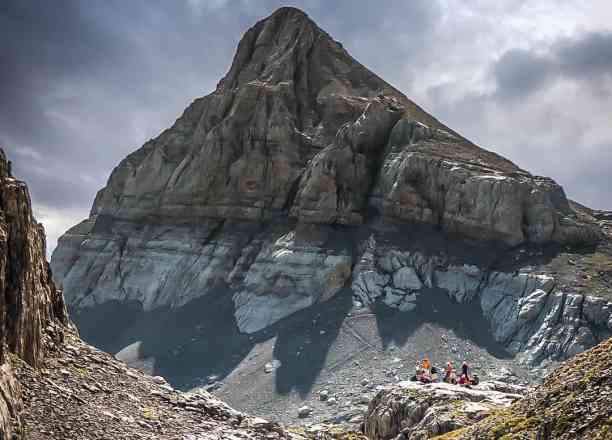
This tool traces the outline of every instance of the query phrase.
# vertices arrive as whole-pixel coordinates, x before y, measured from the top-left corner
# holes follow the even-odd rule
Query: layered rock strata
[[[12,438],[21,431],[19,415],[22,408],[20,386],[13,376],[11,365],[11,356],[20,358],[33,366],[38,366],[44,356],[48,342],[58,342],[62,336],[61,328],[67,324],[67,316],[61,292],[57,290],[52,280],[49,266],[45,259],[45,240],[43,227],[33,219],[28,189],[25,184],[11,176],[10,163],[6,158],[4,151],[0,148],[0,414],[0,438]]]
[[[60,240],[51,260],[55,279],[63,286],[69,306],[78,309],[113,302],[137,302],[145,311],[167,307],[179,307],[205,295],[232,295],[239,330],[252,333],[315,303],[327,300],[343,287],[350,287],[367,302],[382,295],[360,291],[360,280],[372,276],[360,263],[370,235],[386,230],[402,231],[416,223],[430,225],[437,233],[512,246],[556,244],[571,245],[592,244],[603,238],[595,217],[567,201],[562,188],[550,179],[531,175],[504,158],[475,145],[448,128],[352,58],[342,47],[299,10],[284,7],[246,31],[229,70],[214,92],[193,102],[173,126],[120,162],[96,197],[89,218],[69,230]],[[417,268],[408,264],[390,285],[387,272],[378,272],[387,303],[407,311],[421,287],[434,287],[425,283]],[[484,294],[477,289],[464,299],[479,298],[500,340],[525,342],[534,332],[515,337],[516,330],[496,327],[505,312],[513,319],[518,306],[486,303],[500,293]],[[462,264],[437,280],[461,301],[458,284],[492,277],[484,266],[463,270]],[[508,287],[501,296],[524,297],[524,288],[515,291]],[[567,343],[579,348],[597,342],[583,335],[580,343]],[[576,351],[568,345],[559,356]]]
[[[354,270],[352,282],[352,289],[364,304],[372,304],[379,299],[389,306],[408,311],[414,309],[418,301],[426,301],[430,289],[441,289],[457,302],[474,302],[489,321],[494,338],[527,363],[535,364],[547,359],[565,359],[589,348],[612,335],[612,303],[600,298],[575,292],[569,292],[557,283],[554,277],[529,268],[508,272],[485,269],[473,264],[458,264],[441,255],[428,255],[419,251],[411,252],[388,246],[378,246],[372,241]]]

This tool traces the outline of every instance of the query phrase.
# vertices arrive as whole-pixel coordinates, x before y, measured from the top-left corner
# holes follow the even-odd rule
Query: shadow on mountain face
[[[81,311],[74,318],[85,340],[113,354],[135,341],[141,341],[140,355],[144,358],[151,357],[155,359],[154,374],[163,376],[174,386],[180,389],[188,389],[206,384],[206,377],[213,374],[223,378],[244,361],[255,345],[275,338],[272,358],[281,361],[281,366],[275,371],[274,384],[275,392],[281,394],[296,392],[305,397],[309,393],[327,363],[326,357],[339,336],[352,305],[352,291],[345,288],[329,301],[298,312],[270,327],[251,335],[239,334],[233,315],[233,306],[230,290],[217,289],[177,310],[159,310],[143,313],[137,304],[125,305],[107,303],[92,310]],[[428,324],[454,332],[459,338],[470,341],[499,359],[507,359],[512,357],[501,344],[493,340],[487,320],[483,317],[479,307],[473,303],[459,304],[451,300],[442,289],[424,289],[418,296],[415,311],[401,312],[378,303],[372,307],[381,348],[385,349],[391,344],[401,347],[418,339],[418,345],[424,349],[438,347],[440,340],[436,337],[429,339],[417,330],[422,326]],[[100,328],[108,329],[101,333]]]
[[[250,351],[257,339],[238,332],[233,315],[233,306],[230,290],[218,288],[210,291],[205,295],[178,309],[163,308],[149,312],[143,312],[139,305],[114,302],[97,306],[93,309],[84,309],[72,315],[83,338],[88,342],[110,353],[115,353],[134,342],[141,341],[139,357],[155,359],[153,374],[163,376],[175,387],[185,389],[201,385],[207,376],[213,374],[223,377],[234,369]]]
[[[556,258],[560,253],[567,252],[581,254],[593,253],[597,245],[563,245],[556,243],[547,243],[543,244],[525,243],[511,247],[499,241],[481,240],[472,239],[463,235],[440,230],[431,225],[419,223],[405,223],[403,224],[394,224],[392,228],[384,230],[376,230],[374,235],[378,245],[413,253],[417,252],[427,257],[436,257],[443,256],[448,263],[458,265],[468,264],[477,266],[482,269],[499,271],[512,272],[519,270],[527,266],[544,266]]]
[[[446,292],[441,289],[422,289],[417,297],[416,309],[408,312],[404,312],[391,308],[380,302],[376,303],[372,308],[377,320],[378,331],[385,348],[392,343],[401,347],[408,341],[418,328],[426,324],[436,325],[453,332],[462,339],[469,340],[489,353],[499,359],[508,359],[513,357],[502,344],[498,342],[493,338],[489,323],[483,315],[479,305],[473,303],[458,303],[449,298]],[[438,340],[420,341],[424,345],[437,346]]]
[[[279,323],[276,333],[278,335],[274,349],[274,358],[280,360],[282,364],[276,373],[276,391],[281,394],[286,394],[296,390],[302,397],[309,393],[320,372],[325,365],[326,357],[331,346],[337,338],[346,317],[352,306],[352,290],[344,289],[328,302],[315,305]],[[325,329],[322,334],[320,329]]]
[[[140,357],[155,359],[153,374],[164,376],[175,388],[188,389],[206,384],[206,377],[210,375],[225,377],[244,361],[255,345],[276,338],[272,356],[282,364],[275,372],[275,392],[282,394],[296,392],[303,396],[309,393],[325,365],[329,349],[337,339],[352,305],[352,291],[346,288],[330,300],[301,311],[255,334],[247,335],[238,332],[234,317],[231,293],[228,289],[218,288],[176,310],[162,309],[144,313],[138,304],[108,303],[72,314],[84,340],[110,353],[115,353],[136,341],[141,341]],[[421,326],[429,324],[453,331],[460,338],[471,341],[499,359],[512,358],[503,346],[492,338],[488,322],[475,304],[459,304],[453,301],[441,289],[425,289],[419,294],[415,311],[401,312],[378,303],[372,307],[379,337],[383,349],[392,344],[400,347],[407,343]],[[440,343],[438,339],[417,341],[421,347],[435,347]]]
[[[84,340],[108,352],[115,353],[137,341],[141,342],[139,354],[141,358],[155,358],[153,374],[163,376],[174,386],[180,389],[188,389],[206,384],[206,377],[213,374],[223,378],[242,362],[256,344],[275,338],[274,359],[281,360],[281,366],[276,371],[276,388],[278,393],[288,393],[294,390],[302,394],[308,393],[324,365],[327,352],[330,346],[337,337],[344,319],[352,305],[352,293],[347,289],[325,303],[317,304],[255,334],[247,335],[238,332],[233,313],[233,305],[230,291],[226,289],[216,289],[180,308],[173,310],[165,309],[143,312],[137,303],[106,303],[93,309],[85,309],[71,314]],[[324,335],[319,332],[323,325],[325,329]]]

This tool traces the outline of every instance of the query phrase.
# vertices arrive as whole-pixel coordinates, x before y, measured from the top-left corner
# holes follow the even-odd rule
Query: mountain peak
[[[225,88],[234,88],[246,83],[256,80],[275,83],[292,80],[298,63],[303,63],[315,44],[341,48],[331,37],[324,32],[301,10],[293,7],[283,7],[257,23],[245,32],[240,41],[229,72],[220,84]]]
[[[308,15],[302,10],[298,8],[291,6],[284,6],[277,9],[269,16],[265,20],[274,18],[289,19],[294,17],[298,19],[307,20],[311,21]]]
[[[349,54],[343,46],[322,29],[302,10],[292,7],[282,7],[258,22],[246,31],[239,43],[230,70],[218,85],[217,92],[222,93],[244,87],[257,85],[267,87],[278,86],[291,89],[298,106],[304,106],[306,111],[311,110],[316,101],[321,102],[330,98],[334,100],[372,99],[383,94],[397,99],[404,107],[411,118],[433,127],[448,129],[395,88],[360,63]]]

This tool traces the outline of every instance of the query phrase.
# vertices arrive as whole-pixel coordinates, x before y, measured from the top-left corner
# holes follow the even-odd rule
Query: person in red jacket
[[[445,373],[443,381],[447,383],[449,383],[456,384],[457,382],[453,366],[451,361],[448,361],[445,369]]]

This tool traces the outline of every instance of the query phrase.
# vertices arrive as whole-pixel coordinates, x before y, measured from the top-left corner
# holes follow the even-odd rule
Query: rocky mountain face
[[[21,400],[21,386],[14,376],[11,361],[19,359],[34,367],[40,366],[49,346],[62,340],[62,328],[68,324],[68,320],[61,292],[57,290],[51,278],[50,268],[45,258],[45,239],[43,227],[33,219],[28,189],[25,184],[11,176],[11,164],[7,159],[2,149],[0,149],[0,438],[11,438],[21,432],[20,412],[23,408]]]
[[[352,281],[352,288],[364,303],[372,303],[378,299],[390,306],[409,311],[415,308],[418,300],[422,301],[422,290],[428,288],[443,289],[457,303],[473,302],[479,307],[490,324],[493,337],[506,346],[507,350],[529,364],[537,364],[547,359],[561,359],[570,357],[594,345],[599,341],[612,335],[612,304],[603,298],[577,292],[567,292],[554,276],[541,270],[534,270],[530,267],[509,271],[485,269],[476,264],[456,263],[449,261],[447,256],[430,255],[417,251],[411,251],[393,246],[373,247],[364,253],[358,263],[359,273]]]
[[[406,312],[406,321],[411,319],[410,311],[440,289],[454,301],[471,303],[482,312],[495,339],[528,363],[567,358],[612,335],[612,306],[607,295],[612,286],[612,251],[605,216],[569,201],[560,186],[549,178],[534,176],[509,161],[466,140],[433,117],[351,57],[345,49],[296,8],[282,8],[247,31],[241,41],[230,69],[213,93],[192,102],[174,125],[124,159],[113,171],[106,186],[97,194],[89,218],[65,232],[51,260],[55,280],[63,287],[68,305],[77,313],[113,305],[120,311],[130,306],[147,313],[188,308],[197,303],[202,311],[224,298],[232,304],[233,319],[241,333],[256,333],[299,311],[329,300],[343,289],[352,289],[357,307],[379,302]],[[107,329],[100,328],[85,332],[85,337],[97,337]],[[117,313],[113,325],[128,326]]]

